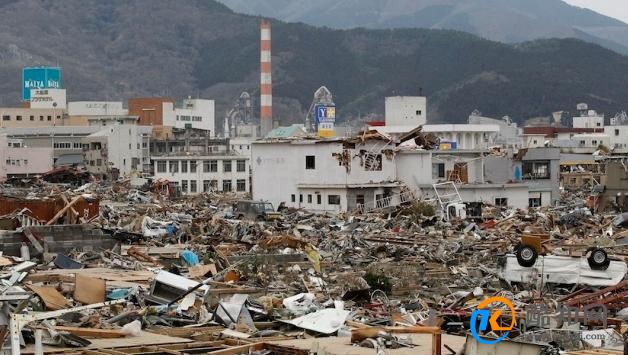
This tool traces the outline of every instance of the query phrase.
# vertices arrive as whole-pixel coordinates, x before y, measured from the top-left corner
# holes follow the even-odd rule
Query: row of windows
[[[198,122],[202,121],[202,116],[195,116],[181,115],[177,115],[176,118],[177,121],[191,121]]]
[[[382,154],[370,153],[365,153],[363,157],[365,163],[363,164],[365,171],[382,171]],[[315,156],[307,155],[309,156],[305,156],[305,170],[316,170],[316,163]],[[343,165],[343,161],[339,161],[339,165]]]
[[[340,196],[338,195],[327,195],[328,199],[327,203],[330,205],[340,205]],[[322,203],[322,195],[320,194],[315,194],[316,196],[316,203],[319,205],[323,204]],[[313,195],[308,193],[307,198],[307,203],[312,204],[313,202]],[[292,193],[291,198],[291,202],[296,203],[296,195]],[[299,203],[303,203],[303,194],[299,194]]]
[[[21,121],[25,120],[26,116],[18,115],[14,116],[8,115],[3,115],[2,118],[3,121],[10,121],[14,119],[16,121]],[[44,120],[48,121],[52,121],[52,117],[51,115],[43,116],[45,115],[40,115],[39,117],[39,121],[44,121]],[[36,120],[36,116],[32,115],[28,116],[28,118],[31,122]],[[57,115],[55,119],[61,119],[61,115]]]
[[[78,142],[73,142],[75,143],[69,142],[54,142],[53,145],[54,149],[81,149],[84,147],[82,143]]]
[[[26,159],[7,159],[6,161],[6,165],[9,166],[9,165],[16,166],[27,166],[28,164],[28,160]]]
[[[181,180],[180,185],[182,193],[197,193],[198,191],[197,180]],[[203,180],[202,191],[205,192],[216,191],[218,188],[218,180]],[[246,192],[246,179],[237,179],[235,186],[237,192]],[[233,191],[233,187],[232,180],[222,180],[222,191],[225,192],[229,191]],[[179,185],[179,182],[174,182],[175,186]]]
[[[160,173],[167,173],[165,172],[176,173],[180,172],[183,173],[197,173],[197,161],[193,160],[181,160],[183,161],[175,160],[165,161],[161,160],[157,162],[157,172]],[[207,173],[210,172],[218,172],[218,160],[202,160],[203,172]],[[236,172],[246,172],[246,160],[236,160]],[[223,172],[232,172],[232,160],[222,160]]]
[[[90,160],[88,163],[86,160],[86,164],[90,165],[91,166],[102,166],[103,164],[102,159],[98,159],[94,160]]]

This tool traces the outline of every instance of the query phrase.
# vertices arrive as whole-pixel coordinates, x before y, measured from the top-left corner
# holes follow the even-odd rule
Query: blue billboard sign
[[[23,68],[22,75],[22,100],[26,101],[30,101],[30,93],[31,89],[43,89],[60,88],[62,87],[61,74],[61,68],[57,67],[29,67]]]
[[[324,123],[334,123],[336,118],[336,107],[332,105],[324,105],[320,104],[315,106],[315,115],[317,124]]]

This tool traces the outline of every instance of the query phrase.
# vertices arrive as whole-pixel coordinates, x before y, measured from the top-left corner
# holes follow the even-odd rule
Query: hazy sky
[[[608,16],[613,17],[628,23],[628,1],[624,0],[563,0],[572,5],[580,6],[581,7],[585,7],[597,12]]]

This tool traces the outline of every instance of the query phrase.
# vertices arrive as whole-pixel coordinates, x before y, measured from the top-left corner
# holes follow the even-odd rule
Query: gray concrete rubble
[[[234,205],[248,196],[228,193],[214,193],[166,198],[148,186],[131,186],[130,181],[84,183],[80,178],[73,185],[34,180],[23,186],[3,186],[0,195],[12,204],[11,212],[0,217],[0,343],[7,354],[33,353],[102,354],[136,353],[201,354],[413,354],[526,352],[531,354],[621,350],[628,331],[628,280],[625,275],[628,256],[628,218],[622,213],[591,213],[579,192],[565,193],[559,206],[520,210],[483,204],[477,212],[462,220],[458,214],[443,216],[436,201],[406,201],[400,205],[371,212],[321,214],[290,208],[251,218],[234,213]],[[478,326],[475,310],[501,310],[500,322],[507,330]],[[480,339],[495,339],[507,333],[504,339],[490,349]],[[496,296],[506,302],[491,301]]]

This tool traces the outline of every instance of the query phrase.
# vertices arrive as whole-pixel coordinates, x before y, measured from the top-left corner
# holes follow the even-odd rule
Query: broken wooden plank
[[[102,338],[121,338],[127,336],[119,329],[110,329],[88,328],[84,328],[65,326],[55,326],[55,330],[61,331],[65,331],[75,335],[83,337]]]
[[[45,305],[48,310],[58,310],[66,308],[70,306],[69,301],[60,293],[53,287],[49,286],[42,286],[26,285],[26,287],[30,289],[38,295],[41,298]]]
[[[106,285],[106,281],[102,279],[80,274],[76,274],[75,279],[75,286],[73,296],[75,300],[84,304],[91,304],[103,302],[105,301]]]

